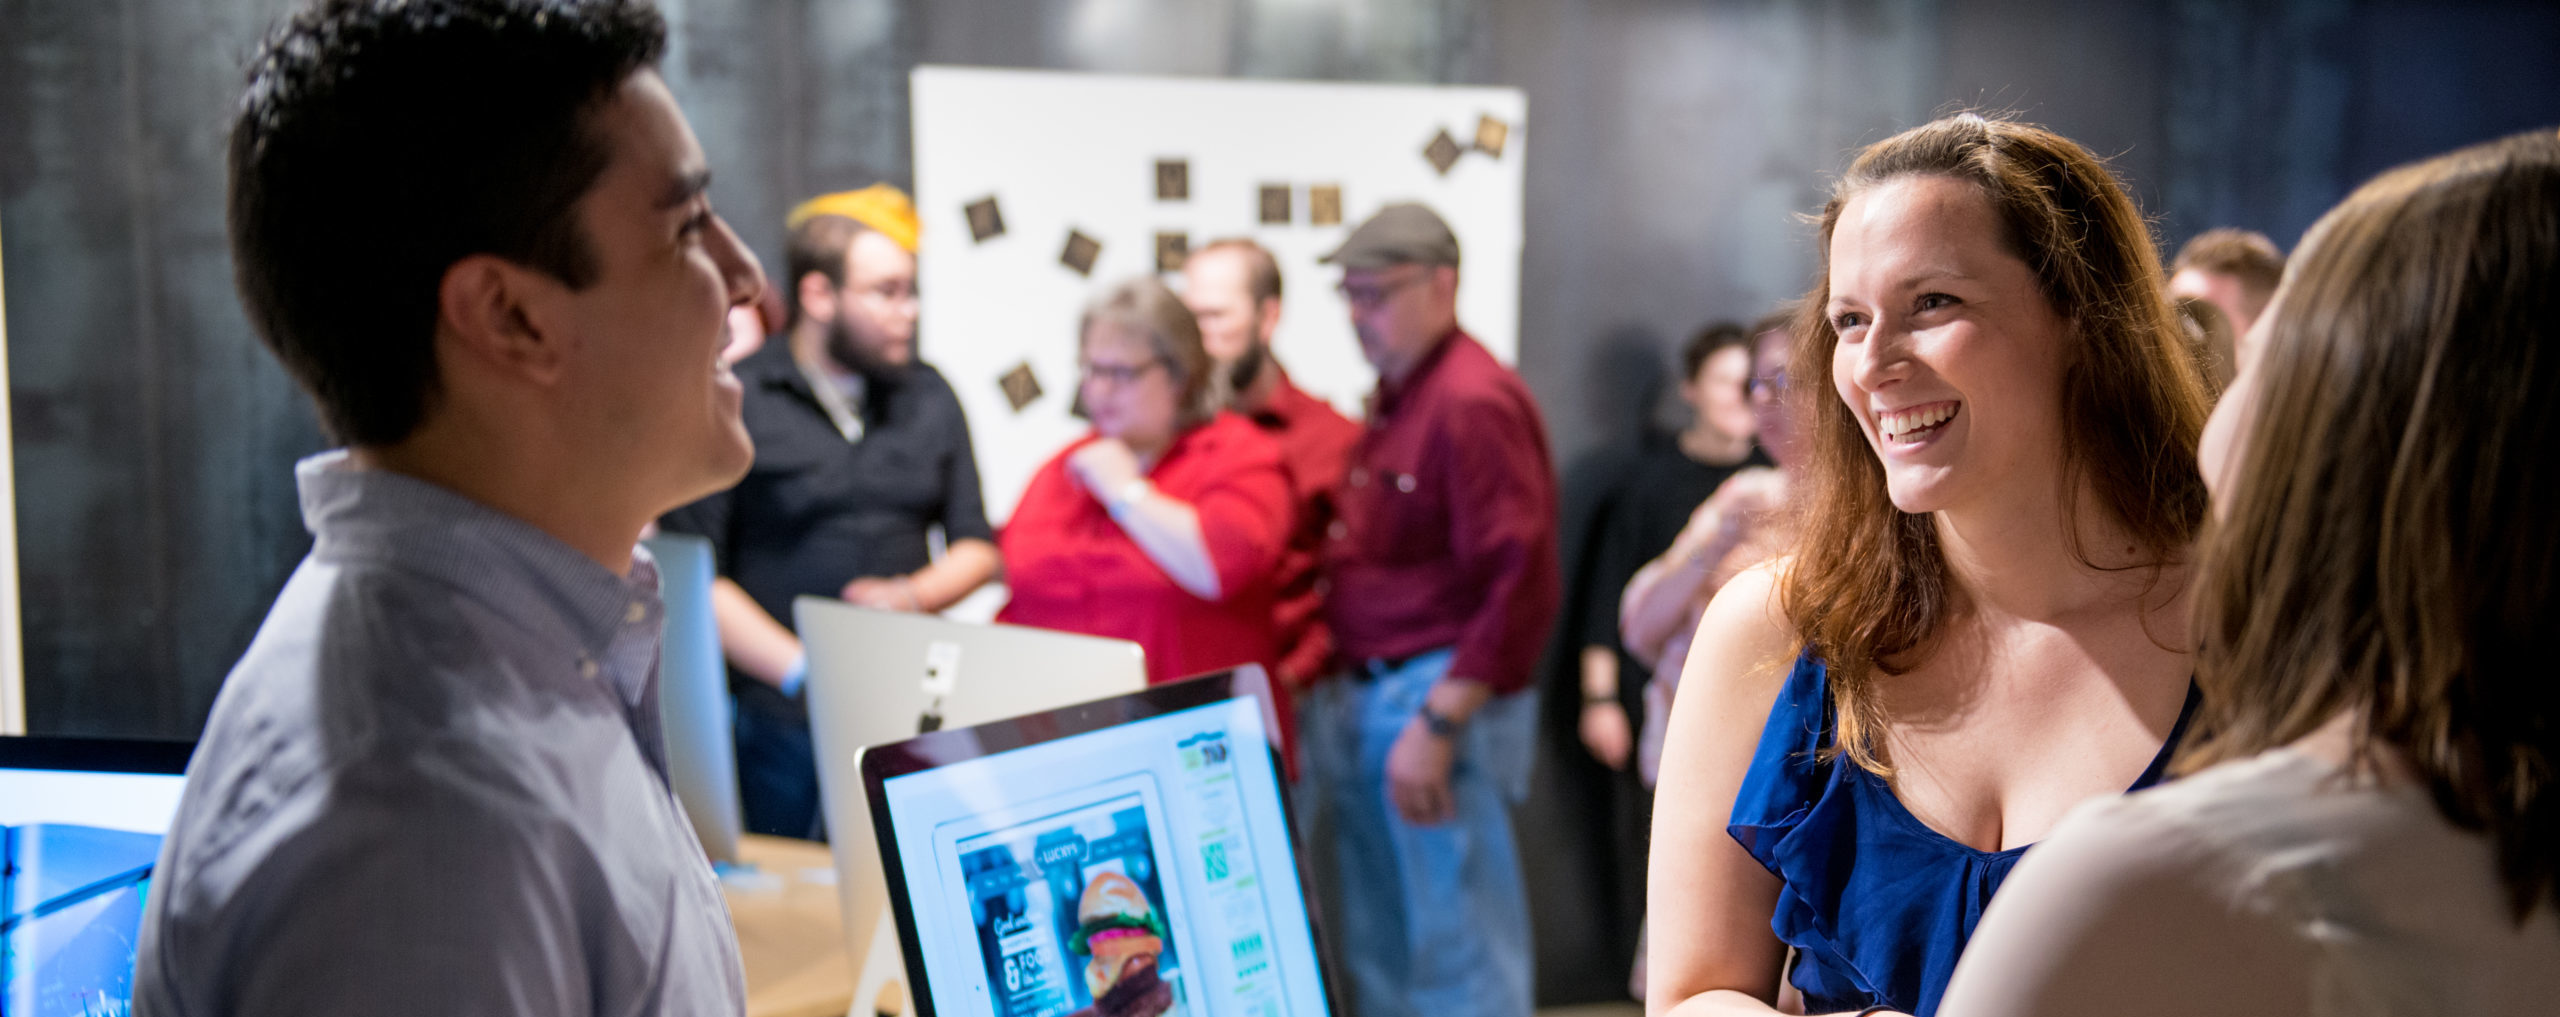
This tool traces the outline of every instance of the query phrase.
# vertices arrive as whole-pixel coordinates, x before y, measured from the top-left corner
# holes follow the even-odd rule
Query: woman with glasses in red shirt
[[[1211,365],[1195,319],[1175,294],[1150,277],[1112,286],[1089,306],[1080,325],[1078,410],[1094,428],[1044,465],[1030,482],[999,538],[1012,594],[999,622],[1132,640],[1143,647],[1151,684],[1248,663],[1271,666],[1276,644],[1272,622],[1276,571],[1292,520],[1291,498],[1278,446],[1242,417],[1216,410],[1209,394]]]

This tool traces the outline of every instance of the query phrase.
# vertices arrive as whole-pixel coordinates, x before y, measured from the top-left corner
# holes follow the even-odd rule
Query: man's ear
[[[567,336],[553,306],[567,288],[546,274],[492,255],[476,254],[459,259],[447,269],[439,285],[439,338],[454,343],[454,353],[492,370],[546,385],[560,377],[568,358]]]
[[[1255,323],[1256,335],[1262,345],[1268,347],[1276,335],[1276,330],[1282,314],[1282,300],[1276,297],[1258,302],[1256,308]]]
[[[1436,296],[1447,296],[1453,298],[1458,286],[1458,270],[1456,266],[1448,265],[1436,265],[1431,270],[1432,284]]]
[[[823,323],[832,323],[838,314],[838,288],[822,271],[811,271],[800,276],[795,284],[799,307],[803,316],[812,321]]]

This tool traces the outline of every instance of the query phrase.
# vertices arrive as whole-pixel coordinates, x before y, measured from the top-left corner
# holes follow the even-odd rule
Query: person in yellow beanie
[[[743,416],[756,447],[755,466],[737,487],[666,516],[663,527],[710,538],[722,577],[714,588],[714,606],[735,697],[739,775],[747,830],[760,833],[823,838],[814,755],[800,686],[806,675],[806,656],[791,627],[791,601],[802,595],[832,596],[877,609],[933,612],[955,603],[992,578],[1000,565],[961,406],[946,379],[916,357],[918,218],[909,196],[889,184],[810,198],[789,212],[784,289],[790,310],[784,334],[735,366],[745,392]],[[946,551],[937,559],[930,553],[928,532],[937,526],[945,533]]]

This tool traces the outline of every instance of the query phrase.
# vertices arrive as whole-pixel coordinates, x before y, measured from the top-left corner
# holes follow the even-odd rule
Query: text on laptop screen
[[[891,778],[883,784],[935,1014],[944,1016],[1063,1017],[1073,1014],[1268,1017],[1328,1013],[1275,771],[1257,701],[1245,696]]]

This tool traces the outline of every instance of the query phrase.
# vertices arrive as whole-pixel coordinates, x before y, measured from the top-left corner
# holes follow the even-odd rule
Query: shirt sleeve
[[[2302,943],[2284,932],[2267,901],[2250,899],[2244,873],[2181,824],[2136,796],[2096,801],[2075,811],[2026,856],[2002,886],[1958,965],[1938,1010],[1942,1013],[1997,1017],[2066,1013],[2115,1017],[2177,1013],[2206,1017],[2309,1012],[2310,957]]]
[[[1457,402],[1439,436],[1439,453],[1449,463],[1451,548],[1484,595],[1477,613],[1463,624],[1449,673],[1509,693],[1526,687],[1551,629],[1560,597],[1556,539],[1558,521],[1555,489],[1534,419],[1501,400],[1486,398]]]
[[[939,399],[945,402],[949,419],[950,447],[943,459],[945,474],[941,479],[944,496],[941,523],[948,543],[972,539],[992,542],[996,538],[984,508],[980,474],[974,458],[974,447],[964,410],[947,381],[937,373],[934,377]]]
[[[1282,468],[1276,447],[1263,440],[1212,451],[1214,472],[1208,484],[1190,498],[1222,594],[1230,598],[1257,585],[1268,584],[1277,571],[1293,517],[1288,476]]]
[[[238,899],[264,903],[265,912],[244,922],[226,957],[231,992],[213,1011],[250,1017],[318,1014],[419,1015],[553,1015],[592,1011],[591,980],[602,972],[586,949],[602,938],[582,920],[582,909],[612,900],[590,856],[573,835],[554,824],[508,815],[447,792],[334,809],[327,826],[307,831],[269,856]]]

